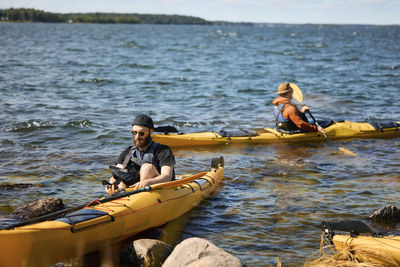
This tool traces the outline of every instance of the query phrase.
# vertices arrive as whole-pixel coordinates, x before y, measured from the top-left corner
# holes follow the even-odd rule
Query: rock
[[[152,239],[139,239],[134,241],[128,245],[124,248],[121,254],[121,263],[133,266],[154,267],[161,266],[165,259],[169,256],[173,249],[173,247],[164,242],[158,240]]]
[[[236,257],[219,248],[210,242],[204,239],[194,237],[185,240],[178,244],[162,266],[165,267],[173,267],[188,266],[192,267],[209,266],[219,266],[223,267],[227,266],[234,267],[241,267],[245,265]]]
[[[28,220],[55,212],[63,209],[64,205],[61,199],[53,197],[49,197],[44,199],[36,201],[33,202],[28,204],[17,207],[12,214],[20,220]]]
[[[396,206],[389,205],[377,210],[371,214],[368,218],[369,219],[379,224],[392,225],[397,224],[400,220],[400,210],[395,207]]]
[[[223,257],[215,255],[210,255],[212,256],[206,256],[199,259],[187,265],[184,266],[189,267],[201,267],[210,266],[214,267],[220,266],[218,267],[233,266],[244,266],[242,265],[232,264],[231,261],[227,261],[225,257]]]
[[[31,187],[44,187],[44,185],[40,184],[22,183],[17,183],[13,184],[9,183],[3,183],[5,184],[0,184],[0,189],[10,190],[13,189],[23,189]]]

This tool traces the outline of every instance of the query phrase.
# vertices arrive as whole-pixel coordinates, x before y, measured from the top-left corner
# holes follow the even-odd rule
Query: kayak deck
[[[337,251],[347,255],[351,254],[353,259],[355,259],[360,262],[370,262],[385,266],[400,266],[400,236],[390,235],[386,233],[382,233],[370,227],[361,221],[341,221],[339,222],[322,222],[321,227],[323,231],[323,235],[324,245],[334,245]],[[350,234],[337,234],[336,231],[348,232]]]
[[[335,235],[333,238],[333,242],[337,250],[342,251],[348,251],[354,255],[359,261],[372,262],[386,266],[400,266],[400,236],[384,236],[380,237],[368,236],[362,236],[352,237],[349,235]]]
[[[153,140],[157,142],[171,146],[215,145],[238,144],[265,144],[277,142],[296,142],[325,141],[324,136],[318,132],[309,132],[289,134],[281,132],[273,128],[261,128],[263,129],[245,130],[238,134],[233,130],[231,135],[229,131],[213,132],[185,133],[175,133],[153,134]],[[376,123],[356,122],[345,121],[341,122],[336,122],[324,129],[329,139],[362,138],[391,138],[400,137],[399,126],[400,128],[400,122],[394,123],[386,123],[382,124]]]
[[[201,173],[197,176],[184,177],[182,181],[193,177],[197,179],[178,185],[180,180],[165,183],[156,189],[129,195],[125,192],[121,192],[125,196],[118,198],[118,192],[116,198],[103,203],[94,201],[95,205],[88,204],[88,207],[69,214],[60,219],[45,221],[13,228],[9,230],[0,230],[0,250],[9,252],[0,254],[0,266],[47,266],[71,258],[79,256],[85,253],[109,246],[147,229],[159,226],[180,216],[194,207],[203,199],[209,195],[222,180],[224,174],[223,157],[213,161],[212,168],[207,172]]]

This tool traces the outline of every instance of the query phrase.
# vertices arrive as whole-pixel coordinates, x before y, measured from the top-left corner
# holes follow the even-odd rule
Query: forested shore
[[[144,14],[138,14],[134,13],[130,14],[126,13],[68,13],[64,14],[60,13],[55,13],[29,8],[12,8],[8,9],[0,9],[0,21],[7,22],[21,22],[64,23],[103,23],[116,24],[120,23],[127,24],[191,24],[200,25],[219,24],[225,22],[216,22],[208,21],[198,17],[175,15]]]

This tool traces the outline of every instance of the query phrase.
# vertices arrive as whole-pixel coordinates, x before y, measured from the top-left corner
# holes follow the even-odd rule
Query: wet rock
[[[298,168],[298,167],[303,168],[307,167],[312,168],[314,168],[318,166],[314,163],[307,160],[301,159],[290,159],[284,158],[286,159],[280,158],[279,157],[278,162],[279,164],[285,166],[290,166]]]
[[[210,242],[204,239],[194,237],[185,240],[178,244],[162,266],[165,267],[173,267],[188,266],[192,267],[209,266],[221,266],[240,267],[244,266],[242,262],[236,257],[219,248]]]
[[[28,204],[17,207],[12,214],[20,220],[28,220],[54,212],[61,210],[65,207],[61,199],[53,197],[49,197],[44,199],[36,201],[33,202]]]
[[[158,240],[152,239],[139,239],[134,241],[128,245],[122,250],[121,257],[121,263],[131,266],[152,267],[156,267],[161,266],[165,259],[169,256],[173,249],[173,247],[164,242]]]
[[[396,206],[389,205],[375,211],[367,218],[379,224],[389,225],[393,225],[398,223],[399,221],[400,223],[400,210],[395,207]]]
[[[44,185],[40,184],[23,183],[9,184],[11,183],[7,183],[3,184],[0,184],[0,189],[4,189],[8,190],[13,189],[23,189],[31,187],[44,187]]]

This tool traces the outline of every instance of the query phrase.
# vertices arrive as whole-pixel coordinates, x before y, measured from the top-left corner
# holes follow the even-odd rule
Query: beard
[[[149,133],[143,140],[137,139],[139,140],[134,140],[134,143],[135,147],[140,149],[141,150],[147,147],[152,141],[151,135]]]

